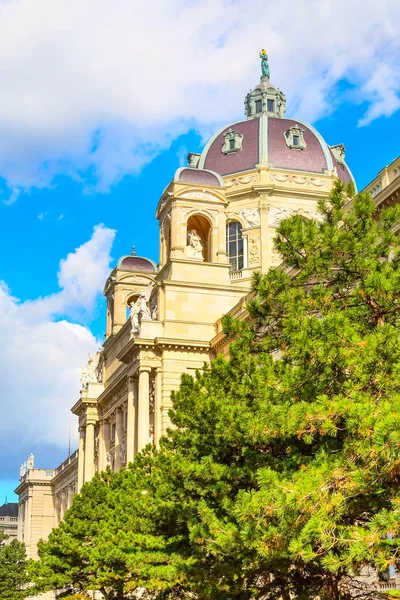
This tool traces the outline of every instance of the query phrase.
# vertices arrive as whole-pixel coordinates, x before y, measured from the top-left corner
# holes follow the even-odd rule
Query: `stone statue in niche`
[[[21,478],[26,474],[27,470],[27,463],[25,460],[25,462],[21,464],[20,471],[20,478]]]
[[[195,229],[190,230],[188,233],[187,246],[186,250],[186,254],[188,258],[192,258],[203,261],[204,260],[203,253],[203,245],[200,237]]]

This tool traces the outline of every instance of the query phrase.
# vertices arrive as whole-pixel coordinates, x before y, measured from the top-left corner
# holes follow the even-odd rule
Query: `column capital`
[[[139,368],[139,377],[141,373],[146,373],[150,374],[152,370],[153,367],[149,366],[142,366],[142,364]]]

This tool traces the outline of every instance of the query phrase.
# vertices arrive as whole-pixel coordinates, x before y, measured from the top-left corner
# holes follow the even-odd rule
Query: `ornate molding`
[[[242,217],[246,227],[258,227],[260,224],[260,213],[258,207],[244,209],[237,211],[237,215]]]
[[[198,214],[203,215],[210,218],[213,224],[216,225],[217,221],[218,211],[211,209],[199,209],[191,207],[182,207],[181,209],[182,219],[182,223],[185,223],[192,214]]]
[[[270,173],[270,180],[275,181],[279,183],[288,183],[286,182],[294,183],[298,185],[306,185],[304,184],[312,185],[316,187],[328,187],[328,181],[318,178],[303,176],[292,175],[276,173]]]
[[[270,207],[268,222],[269,225],[274,227],[278,226],[280,222],[284,219],[295,215],[299,215],[309,219],[314,219],[320,221],[322,220],[322,216],[318,212],[314,211],[310,211],[302,208],[296,209],[292,209],[280,207],[275,207]]]
[[[249,236],[248,241],[249,264],[251,266],[260,265],[260,236]]]
[[[179,196],[179,198],[191,199],[198,200],[214,201],[219,201],[221,200],[217,197],[205,191],[206,190],[200,191],[195,190],[193,191],[188,191]]]
[[[249,184],[250,183],[254,183],[259,181],[259,173],[251,175],[238,177],[231,179],[227,180],[225,183],[225,187],[228,188],[242,184],[243,185]]]

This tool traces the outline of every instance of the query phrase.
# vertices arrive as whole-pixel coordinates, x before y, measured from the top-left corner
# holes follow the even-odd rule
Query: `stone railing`
[[[233,280],[241,279],[243,276],[243,271],[241,270],[237,270],[233,271],[230,271],[229,276],[230,274],[230,279]]]
[[[54,475],[57,475],[68,467],[71,463],[75,462],[78,458],[79,451],[77,450],[73,453],[54,470]]]
[[[391,164],[380,171],[375,179],[371,183],[366,186],[363,191],[371,193],[372,197],[374,198],[377,196],[395,180],[400,176],[400,156],[391,163]]]

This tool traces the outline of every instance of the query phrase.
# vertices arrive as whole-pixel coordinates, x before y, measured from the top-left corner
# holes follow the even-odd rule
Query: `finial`
[[[131,254],[132,256],[136,256],[136,251],[135,246],[132,246]]]
[[[269,81],[270,75],[270,71],[268,61],[268,55],[265,49],[262,49],[259,54],[259,56],[261,60],[261,70],[262,74],[261,77],[261,81]]]

